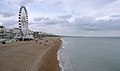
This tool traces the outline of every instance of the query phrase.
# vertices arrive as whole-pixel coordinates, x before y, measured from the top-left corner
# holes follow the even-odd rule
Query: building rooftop
[[[4,26],[0,26],[0,28],[4,28]]]

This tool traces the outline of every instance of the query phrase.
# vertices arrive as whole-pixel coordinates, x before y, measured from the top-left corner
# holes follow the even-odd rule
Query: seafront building
[[[7,38],[11,37],[11,33],[10,29],[6,29],[4,26],[0,26],[0,38]]]
[[[0,26],[0,33],[3,33],[5,31],[5,27],[4,26]]]
[[[5,30],[5,27],[4,26],[0,26],[0,38],[4,38],[2,37],[6,34],[4,34]]]
[[[19,32],[19,28],[13,28],[12,30],[11,28],[11,33],[15,33],[14,34],[18,32]]]

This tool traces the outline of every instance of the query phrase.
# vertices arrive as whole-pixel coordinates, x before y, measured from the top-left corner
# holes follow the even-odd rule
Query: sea
[[[63,71],[120,71],[120,37],[64,37],[63,39],[62,37],[62,42],[63,40],[60,50],[58,52],[58,56],[59,64],[62,70]]]

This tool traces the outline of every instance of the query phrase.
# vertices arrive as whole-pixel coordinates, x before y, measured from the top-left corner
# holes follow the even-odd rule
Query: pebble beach
[[[61,70],[59,65],[59,61],[57,59],[57,53],[60,47],[62,42],[59,37],[46,37],[48,38],[44,38],[37,40],[37,43],[35,40],[27,41],[22,41],[14,42],[6,44],[0,44],[0,71],[59,71]]]

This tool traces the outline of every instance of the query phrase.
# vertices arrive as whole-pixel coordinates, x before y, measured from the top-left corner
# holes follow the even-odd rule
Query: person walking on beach
[[[35,39],[36,43],[38,42],[37,38],[36,41]]]

